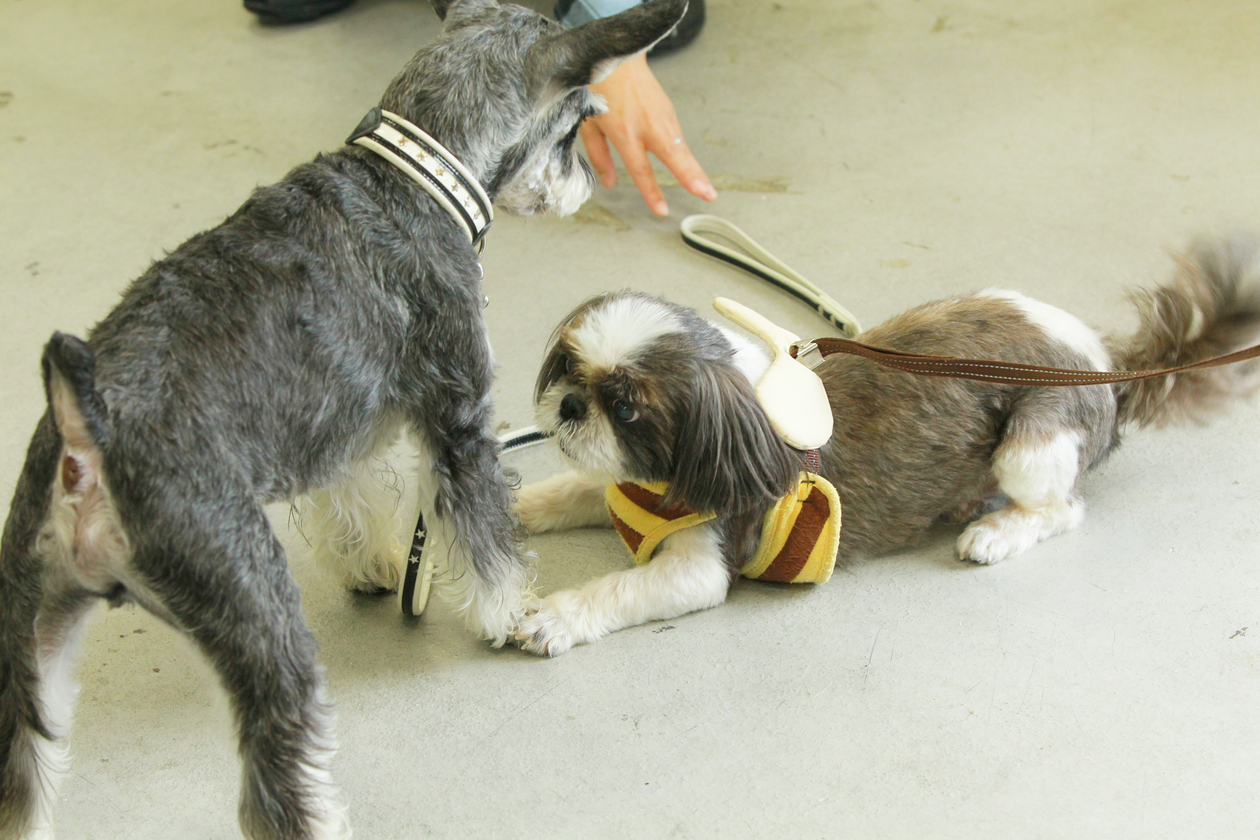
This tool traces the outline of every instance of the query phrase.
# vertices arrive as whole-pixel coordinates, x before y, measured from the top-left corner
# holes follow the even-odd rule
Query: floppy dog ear
[[[775,432],[744,374],[728,364],[704,364],[698,366],[693,401],[682,407],[674,447],[674,461],[666,503],[682,502],[697,511],[717,511],[723,514],[745,512],[759,505],[775,501],[788,492],[800,472],[799,456]]]
[[[570,361],[568,357],[560,346],[557,335],[553,335],[535,384],[534,401],[538,403],[548,388],[569,372]]]
[[[530,48],[525,61],[525,77],[527,90],[533,99],[540,100],[550,95],[601,81],[621,63],[649,48],[666,35],[681,19],[687,7],[687,0],[650,0],[645,3],[612,16],[591,21],[569,30],[541,39]]]
[[[581,303],[564,318],[553,332],[548,343],[543,363],[535,384],[535,403],[539,400],[548,387],[570,372],[571,360],[566,353],[563,337],[580,323],[589,311],[598,307],[619,293],[607,292],[592,297]]]

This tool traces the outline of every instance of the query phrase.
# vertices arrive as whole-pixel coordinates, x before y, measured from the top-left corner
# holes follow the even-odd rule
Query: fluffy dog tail
[[[1221,242],[1200,242],[1178,260],[1179,266],[1172,282],[1151,290],[1137,290],[1129,294],[1141,321],[1135,336],[1107,341],[1116,370],[1147,370],[1175,367],[1239,350],[1260,342],[1260,248],[1254,239],[1237,238]],[[1225,366],[1147,379],[1116,386],[1119,425],[1159,426],[1188,421],[1202,423],[1230,402],[1251,395],[1260,385],[1260,359]]]

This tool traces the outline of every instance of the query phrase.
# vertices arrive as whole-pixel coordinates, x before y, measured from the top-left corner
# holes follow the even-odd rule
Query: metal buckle
[[[825,358],[816,343],[812,340],[794,342],[790,347],[794,358],[812,370],[822,364]]]
[[[383,122],[382,109],[378,106],[371,109],[346,140],[346,144],[354,144],[356,140],[373,134],[380,126]]]

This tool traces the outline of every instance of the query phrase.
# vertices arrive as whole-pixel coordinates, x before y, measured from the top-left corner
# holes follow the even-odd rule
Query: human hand
[[[668,215],[669,209],[647,156],[648,151],[656,156],[689,192],[707,201],[715,200],[716,192],[707,176],[688,148],[671,101],[649,68],[645,55],[639,55],[619,67],[602,82],[590,87],[606,99],[609,109],[608,113],[585,120],[580,131],[590,161],[605,187],[611,188],[616,182],[616,172],[609,146],[615,147],[627,171],[654,213],[661,216]]]

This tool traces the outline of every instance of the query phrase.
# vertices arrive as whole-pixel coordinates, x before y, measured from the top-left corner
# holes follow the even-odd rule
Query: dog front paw
[[[344,577],[343,583],[347,589],[358,592],[376,595],[396,592],[401,584],[402,564],[399,559],[399,554],[382,552],[374,555]]]
[[[571,471],[522,487],[518,493],[516,509],[523,525],[530,534],[584,527],[608,526],[610,521],[604,502],[604,491],[608,481]]]
[[[497,586],[488,586],[473,574],[466,573],[460,577],[442,583],[448,597],[457,601],[466,601],[463,610],[466,627],[475,635],[490,642],[492,647],[499,648],[512,639],[527,616],[538,609],[541,603],[528,584],[527,567],[522,566],[511,570]],[[471,579],[471,584],[464,585],[465,579]]]
[[[518,492],[516,508],[522,524],[529,534],[538,534],[557,529],[562,519],[560,512],[556,507],[555,493],[547,487],[533,484],[521,488]]]
[[[539,604],[537,609],[523,618],[515,636],[518,646],[531,653],[553,657],[561,655],[578,643],[595,640],[591,638],[583,638],[580,630],[582,606],[579,594],[573,591],[562,591],[550,595]]]

